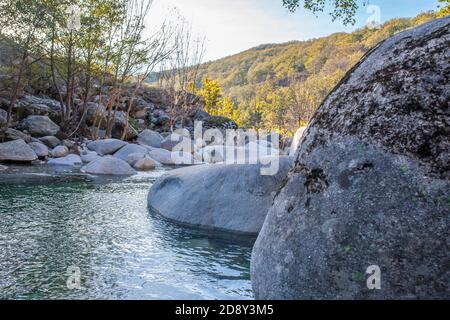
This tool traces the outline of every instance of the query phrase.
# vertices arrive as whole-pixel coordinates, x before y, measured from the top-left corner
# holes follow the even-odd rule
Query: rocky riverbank
[[[135,143],[131,143],[117,139],[90,140],[86,138],[72,140],[68,139],[60,140],[57,136],[47,135],[58,130],[52,130],[55,125],[47,116],[33,116],[27,118],[28,128],[32,128],[33,135],[28,135],[28,130],[24,132],[13,129],[8,129],[5,135],[9,141],[0,143],[0,162],[3,163],[1,171],[7,170],[7,163],[36,164],[54,166],[81,167],[82,172],[100,175],[132,175],[139,171],[149,171],[161,166],[174,166],[197,165],[207,163],[220,163],[227,160],[226,156],[231,147],[213,143],[207,146],[204,142],[199,144],[190,139],[188,131],[184,136],[174,133],[163,134],[147,129],[139,134]],[[265,154],[272,155],[286,154],[290,152],[277,149],[265,140],[247,143],[244,147],[235,147],[236,152],[242,149],[244,157],[248,160],[253,153],[258,157],[263,150]],[[173,150],[180,143],[189,147],[187,151]]]

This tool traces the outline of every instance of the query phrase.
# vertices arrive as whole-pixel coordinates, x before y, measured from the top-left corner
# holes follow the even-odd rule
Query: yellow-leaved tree
[[[442,16],[446,16],[450,15],[450,0],[439,0],[440,6],[439,4],[440,9],[439,14]]]

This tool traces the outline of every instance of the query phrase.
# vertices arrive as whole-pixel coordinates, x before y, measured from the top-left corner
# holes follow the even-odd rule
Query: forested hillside
[[[399,32],[419,25],[438,17],[437,13],[430,12],[421,14],[414,18],[393,19],[374,29],[368,28],[359,29],[351,33],[337,33],[324,38],[280,44],[267,44],[215,61],[202,64],[199,69],[199,78],[211,89],[205,88],[199,92],[211,96],[211,90],[217,93],[217,86],[222,87],[222,96],[217,99],[216,112],[232,118],[243,126],[261,129],[275,129],[284,134],[292,134],[301,125],[306,124],[322,101],[345,74],[367,51],[383,40]]]

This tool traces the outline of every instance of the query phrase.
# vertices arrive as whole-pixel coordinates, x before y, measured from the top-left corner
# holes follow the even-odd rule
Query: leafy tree
[[[196,93],[203,99],[205,107],[205,111],[211,114],[215,113],[220,101],[221,97],[221,88],[219,85],[218,81],[212,80],[208,78],[203,80],[203,87]]]
[[[293,12],[303,3],[304,8],[311,11],[316,14],[325,10],[327,4],[331,4],[334,10],[330,13],[332,17],[333,21],[338,19],[342,20],[345,25],[355,23],[355,18],[354,18],[359,7],[360,2],[364,5],[368,4],[368,0],[302,0],[283,0],[283,4],[289,11]]]
[[[10,90],[10,101],[7,112],[7,118],[6,129],[10,125],[12,118],[12,110],[24,85],[24,76],[29,66],[36,62],[40,53],[39,49],[43,41],[42,35],[42,31],[45,26],[42,19],[45,14],[45,8],[43,1],[35,0],[9,0],[5,1],[0,1],[0,26],[2,29],[2,36],[6,37],[12,41],[18,52],[18,58],[10,62],[10,74],[12,77],[12,87]]]
[[[446,16],[450,15],[450,0],[439,0],[439,3],[441,3],[440,7],[439,5],[440,10],[439,12],[441,16]]]

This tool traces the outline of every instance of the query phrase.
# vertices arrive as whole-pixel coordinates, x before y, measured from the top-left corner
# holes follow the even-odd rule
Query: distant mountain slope
[[[283,134],[292,135],[298,127],[306,124],[310,119],[323,100],[351,67],[357,63],[365,53],[381,41],[397,33],[424,23],[431,20],[438,18],[438,13],[428,11],[413,18],[400,18],[391,20],[385,23],[378,28],[363,28],[350,33],[337,33],[326,37],[304,41],[295,41],[279,44],[265,44],[225,58],[200,65],[198,85],[206,78],[217,81],[222,88],[223,95],[229,97],[234,104],[235,111],[222,114],[231,118],[242,126],[257,129],[276,130]],[[218,108],[218,113],[223,112]]]
[[[287,86],[291,83],[299,80],[303,80],[311,74],[324,73],[333,73],[336,69],[347,70],[352,66],[354,61],[359,59],[365,52],[382,40],[404,30],[424,23],[437,17],[436,13],[425,13],[413,18],[404,18],[391,20],[382,25],[380,29],[359,29],[352,33],[338,33],[322,38],[305,41],[296,41],[280,44],[265,44],[225,58],[203,64],[200,68],[201,79],[207,77],[218,81],[227,93],[233,92],[233,88],[248,85],[257,85],[269,80],[275,80],[280,86]]]

